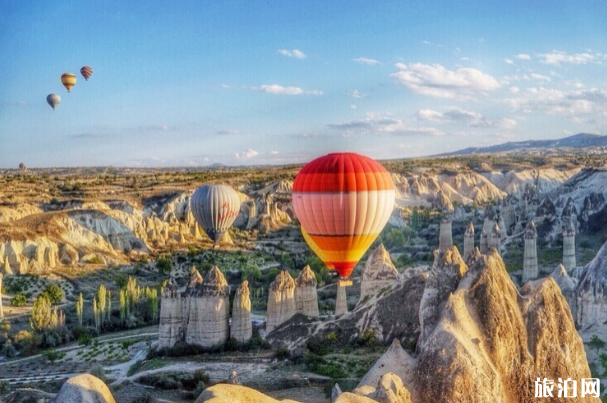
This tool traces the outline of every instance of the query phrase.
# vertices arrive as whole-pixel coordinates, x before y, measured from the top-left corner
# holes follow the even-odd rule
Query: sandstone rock
[[[294,293],[295,291],[295,283],[293,279],[287,271],[283,269],[275,279],[270,286],[267,309],[266,333],[269,333],[286,321],[290,319],[295,314],[296,310]]]
[[[9,275],[13,275],[13,272],[8,260],[7,258],[4,262],[3,269],[3,274],[8,276]]]
[[[573,279],[568,275],[567,271],[561,263],[550,275],[555,281],[561,290],[563,295],[567,301],[570,307],[572,312],[575,312],[575,306],[576,302],[575,293],[575,289],[576,285]]]
[[[575,239],[576,230],[572,222],[570,217],[564,216],[563,233],[563,265],[566,270],[572,270],[576,268],[577,264],[576,260]]]
[[[342,281],[338,280],[336,284],[337,289],[335,307],[335,317],[338,317],[348,312],[347,299],[346,290],[347,286]]]
[[[162,291],[159,324],[159,334],[158,343],[160,348],[172,348],[178,341],[183,340],[184,334],[184,307],[185,299],[182,298],[177,285],[173,277],[171,277],[165,286]]]
[[[102,380],[89,374],[81,374],[68,379],[62,386],[54,401],[56,403],[116,403],[109,389]]]
[[[342,393],[343,393],[338,383],[335,383],[331,391],[331,402],[335,402]]]
[[[490,234],[489,233],[487,245],[488,249],[494,248],[499,253],[500,253],[501,241],[501,232],[498,224],[496,223],[495,223]]]
[[[575,291],[576,299],[576,323],[582,335],[588,339],[595,334],[604,340],[607,339],[607,244],[605,243],[591,262],[583,268]]]
[[[79,256],[78,252],[74,247],[69,244],[63,244],[60,249],[59,259],[62,264],[69,265],[76,264],[79,260]]]
[[[388,373],[393,373],[403,379],[408,379],[410,373],[415,367],[415,360],[402,348],[399,340],[395,338],[388,349],[376,362],[373,366],[364,376],[358,384],[358,389],[365,385],[375,387],[377,386],[383,376]]]
[[[464,235],[464,255],[463,257],[465,261],[467,261],[474,251],[475,246],[474,235],[474,226],[472,222],[471,221]]]
[[[523,274],[522,282],[525,283],[530,280],[536,279],[539,275],[539,271],[537,259],[537,232],[534,221],[531,219],[524,234],[524,251]]]
[[[393,373],[386,373],[381,378],[378,383],[376,392],[371,397],[378,402],[383,403],[412,403],[411,396],[408,390],[404,386],[401,378]]]
[[[442,218],[440,223],[439,242],[439,250],[445,250],[449,248],[453,245],[452,234],[452,220],[450,214],[444,214]]]
[[[0,318],[3,318],[4,316],[2,301],[2,287],[3,275],[4,274],[0,273]]]
[[[217,384],[204,390],[194,403],[275,403],[280,402],[262,393],[250,388],[239,385],[223,384]]]
[[[394,283],[398,275],[398,272],[391,260],[389,253],[381,243],[370,255],[366,262],[361,275],[361,293],[359,302],[364,301],[367,296],[386,286]]]
[[[230,328],[231,337],[238,341],[243,343],[247,342],[251,339],[252,335],[251,307],[250,292],[248,286],[248,281],[245,280],[237,290],[233,303],[232,317],[231,330]]]
[[[98,264],[105,265],[107,264],[105,258],[96,254],[92,253],[88,254],[83,255],[80,260],[82,263],[93,264]]]
[[[418,342],[418,346],[424,343],[432,332],[439,320],[444,305],[447,301],[450,295],[456,290],[461,279],[467,271],[468,267],[461,257],[457,248],[454,246],[444,251],[435,251],[435,258],[426,285],[420,305],[419,313],[421,328],[421,335]]]
[[[190,308],[186,333],[186,343],[199,346],[205,348],[211,348],[224,343],[229,339],[229,286],[224,276],[216,265],[206,275],[202,284],[199,288],[202,292],[202,295],[192,295],[190,298]]]
[[[317,296],[317,280],[315,274],[307,264],[300,272],[296,281],[295,294],[296,312],[308,316],[315,317],[319,317],[319,312]]]

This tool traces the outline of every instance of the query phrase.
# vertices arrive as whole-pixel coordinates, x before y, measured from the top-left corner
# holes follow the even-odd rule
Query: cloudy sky
[[[180,2],[62,1],[5,0],[0,3],[0,167],[15,167],[22,161],[29,166],[69,166],[92,165],[141,166],[206,165],[217,162],[234,165],[303,162],[332,151],[357,151],[376,158],[414,157],[517,140],[558,138],[581,132],[607,134],[607,3],[603,1],[446,1],[321,1],[279,2],[246,1]],[[87,83],[81,77],[70,95],[60,84],[60,75],[68,70],[77,73],[82,65],[91,65],[95,73]],[[44,100],[50,92],[62,96],[61,105],[53,112]]]

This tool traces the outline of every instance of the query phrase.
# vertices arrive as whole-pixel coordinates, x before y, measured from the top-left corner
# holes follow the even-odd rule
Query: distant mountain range
[[[607,146],[607,135],[602,135],[581,133],[571,136],[554,140],[532,140],[517,142],[509,142],[497,145],[486,147],[472,147],[449,153],[441,154],[441,156],[465,155],[486,154],[511,151],[515,150],[532,149],[563,148],[577,148],[598,147]]]

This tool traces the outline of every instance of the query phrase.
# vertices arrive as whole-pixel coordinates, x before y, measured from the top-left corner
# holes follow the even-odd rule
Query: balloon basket
[[[352,285],[352,280],[348,278],[349,279],[343,279],[341,278],[337,280],[338,286],[345,287],[353,286]]]

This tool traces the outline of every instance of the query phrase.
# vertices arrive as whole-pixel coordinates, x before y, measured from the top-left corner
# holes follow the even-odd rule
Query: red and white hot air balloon
[[[329,267],[333,266],[342,279],[347,279],[360,259],[378,236],[388,221],[393,210],[395,198],[395,187],[391,176],[381,164],[371,158],[354,153],[332,153],[314,160],[305,165],[296,176],[293,187],[293,206],[297,217],[301,224],[306,239],[312,250],[320,249],[319,257]]]

